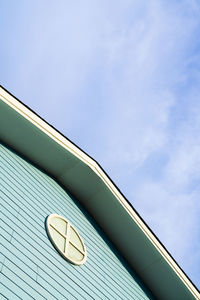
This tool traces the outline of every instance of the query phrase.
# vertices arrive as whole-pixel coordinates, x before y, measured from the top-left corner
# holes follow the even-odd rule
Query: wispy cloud
[[[199,195],[200,167],[200,139],[199,135],[200,121],[200,107],[199,103],[200,85],[200,53],[199,49],[200,11],[199,1],[192,0],[174,1],[124,1],[78,1],[71,4],[61,1],[56,5],[51,1],[36,1],[32,4],[26,1],[13,2],[12,10],[6,3],[2,4],[2,17],[0,21],[0,27],[4,32],[0,49],[1,83],[22,100],[99,161],[163,242],[193,280],[198,284],[200,278],[199,227],[198,217],[200,213]]]
[[[197,96],[200,92],[199,83],[199,59],[197,34],[199,30],[199,7],[195,1],[193,7],[186,2],[162,5],[163,3],[151,2],[146,9],[141,17],[132,20],[131,26],[115,28],[108,38],[107,49],[108,70],[107,78],[109,86],[109,103],[105,129],[106,151],[102,153],[102,160],[116,180],[119,185],[148,223],[178,261],[191,276],[196,268],[196,277],[199,271],[196,266],[200,264],[199,249],[194,245],[199,239],[199,216],[200,210],[199,197],[200,169],[200,154],[199,115],[200,109]],[[194,259],[187,260],[191,252]],[[153,176],[156,172],[160,174],[160,178]],[[163,156],[164,160],[158,160]],[[148,169],[154,169],[153,173]]]

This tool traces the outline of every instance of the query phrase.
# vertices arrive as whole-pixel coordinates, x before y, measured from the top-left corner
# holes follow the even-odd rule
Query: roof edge
[[[83,151],[77,146],[42,119],[39,116],[26,106],[14,96],[13,96],[4,88],[0,85],[0,98],[10,107],[22,116],[28,121],[48,136],[58,144],[77,158],[92,169],[99,177],[104,183],[121,205],[142,231],[152,244],[162,256],[169,265],[196,299],[200,299],[199,292],[197,288],[187,276],[172,257],[156,236],[140,216],[135,210],[131,204],[116,186],[106,173],[97,162]]]

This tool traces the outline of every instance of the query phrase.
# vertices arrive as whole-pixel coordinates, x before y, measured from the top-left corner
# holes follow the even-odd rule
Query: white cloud
[[[157,2],[150,2],[154,4],[148,6],[149,10],[145,11],[143,18],[134,20],[128,30],[116,28],[108,36],[108,42],[106,46],[108,70],[107,77],[109,86],[108,105],[108,113],[105,124],[105,134],[106,146],[101,158],[105,166],[109,166],[110,173],[147,222],[190,276],[192,275],[192,271],[200,261],[198,248],[194,246],[195,241],[199,240],[199,214],[200,210],[198,186],[200,181],[200,162],[199,115],[200,109],[197,98],[193,93],[200,94],[198,68],[198,57],[193,51],[192,43],[199,25],[198,19],[194,17],[195,13],[190,6],[187,12],[187,1],[182,6],[178,4],[166,7]],[[145,163],[153,153],[164,154],[166,158],[166,164],[157,166],[151,165],[152,168],[162,169],[161,178],[151,178],[151,174],[144,176],[145,168]],[[187,259],[190,253],[194,254],[193,258]],[[124,179],[126,173],[131,178]],[[193,68],[189,65],[193,60]],[[193,83],[190,78],[195,78]]]
[[[2,15],[1,22],[5,22],[6,33],[1,48],[1,64],[7,62],[1,76],[8,83],[7,87],[18,97],[98,160],[133,204],[170,250],[191,274],[199,261],[198,249],[199,237],[198,215],[200,210],[198,186],[200,175],[199,104],[199,24],[199,2],[194,0],[180,1],[124,1],[89,1],[68,3],[61,1],[56,5],[48,1],[36,1],[33,5],[25,1],[18,2],[12,15],[10,7]],[[193,252],[193,258],[185,259]]]
[[[180,260],[180,256],[184,257],[192,247],[192,240],[196,232],[195,226],[198,219],[198,212],[196,208],[197,202],[195,193],[188,194],[184,194],[173,192],[170,185],[164,182],[160,183],[150,182],[144,182],[141,189],[135,192],[137,198],[136,205],[141,205],[137,202],[142,202],[143,211],[142,215],[150,222],[153,229],[158,236],[162,236],[162,240],[169,250],[170,249]]]
[[[199,132],[200,124],[200,118],[199,114],[200,108],[198,101],[195,104],[195,111],[192,104],[188,109],[187,119],[182,122],[174,133],[173,143],[169,151],[169,162],[167,166],[166,171],[167,177],[169,182],[179,189],[187,190],[195,181],[200,179],[200,136]]]

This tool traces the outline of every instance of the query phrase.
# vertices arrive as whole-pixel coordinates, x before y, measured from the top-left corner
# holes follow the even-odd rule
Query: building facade
[[[2,282],[4,295],[10,299],[20,298],[25,299],[119,299],[152,299],[138,279],[117,252],[100,229],[91,218],[72,196],[68,193],[49,176],[32,165],[1,144],[0,149],[1,196],[2,208],[1,228],[3,245],[2,250]],[[63,259],[49,241],[45,228],[45,220],[51,213],[56,213],[65,217],[77,228],[87,248],[87,262],[81,266],[74,265]]]
[[[0,87],[0,192],[1,206],[0,231],[2,244],[0,258],[1,278],[0,299],[127,299],[142,299],[185,300],[200,299],[199,292],[131,206],[110,179],[96,162],[5,90]]]

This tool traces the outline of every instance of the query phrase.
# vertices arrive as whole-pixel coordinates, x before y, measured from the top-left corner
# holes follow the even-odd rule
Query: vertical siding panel
[[[4,295],[9,297],[8,298],[9,300],[16,299],[23,299],[30,300],[34,299],[34,298],[24,291],[23,286],[18,285],[18,283],[15,277],[17,277],[10,274],[5,274],[1,273],[0,277],[2,286],[2,290],[0,290],[6,294]]]
[[[1,281],[0,284],[0,299],[7,299],[18,300],[23,298],[18,297],[13,291],[6,286],[1,283],[2,281],[2,276],[0,276]],[[7,286],[7,283],[6,284]]]
[[[2,285],[1,294],[8,299],[49,299],[70,300],[77,299],[84,300],[95,299],[113,299],[117,300],[124,299],[142,300],[153,299],[147,292],[143,286],[138,284],[138,279],[125,264],[110,243],[84,210],[79,208],[76,201],[50,177],[4,146],[0,144],[0,197],[2,205],[0,224],[0,233],[2,237],[3,246],[0,257],[0,265],[2,272]],[[45,219],[50,213],[56,213],[65,216],[79,231],[86,245],[88,252],[88,258],[84,266],[74,266],[61,257],[51,244],[47,236],[44,225]]]

